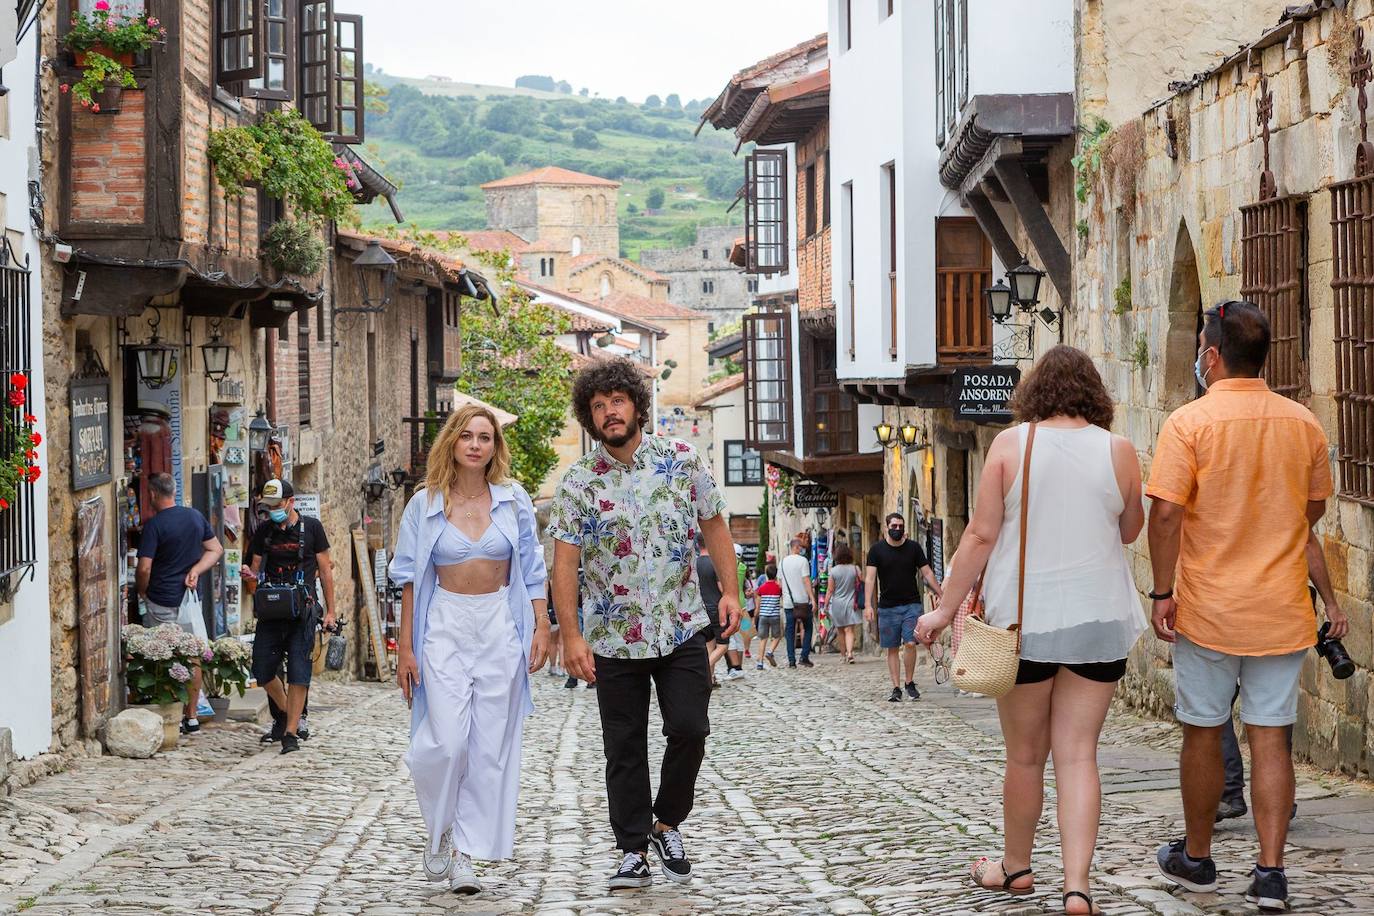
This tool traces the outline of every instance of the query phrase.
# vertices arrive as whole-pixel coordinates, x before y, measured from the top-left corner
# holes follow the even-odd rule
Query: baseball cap
[[[264,505],[274,508],[281,505],[283,501],[294,497],[294,490],[289,482],[278,479],[268,480],[263,486],[260,495],[260,500]]]
[[[737,558],[743,556],[744,550],[743,545],[736,543],[734,547],[735,554]]]

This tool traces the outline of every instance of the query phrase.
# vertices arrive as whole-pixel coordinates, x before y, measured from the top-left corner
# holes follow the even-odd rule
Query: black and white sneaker
[[[617,871],[611,878],[609,882],[609,890],[642,888],[652,886],[652,877],[645,852],[635,851],[625,853]]]
[[[1281,913],[1289,911],[1288,890],[1285,872],[1282,868],[1273,869],[1256,867],[1253,873],[1253,880],[1246,893],[1246,899],[1250,902],[1256,904],[1262,913]]]
[[[891,692],[888,698],[888,702],[901,702],[902,698],[902,692],[900,688],[894,687]]]
[[[310,736],[310,730],[308,724],[307,716],[303,715],[298,719],[297,735],[300,740],[308,740]]]
[[[284,733],[281,738],[281,748],[280,753],[285,754],[295,752],[299,750],[299,741],[297,735],[290,733]]]
[[[686,855],[682,837],[677,829],[669,829],[662,832],[655,830],[651,832],[650,839],[652,847],[660,859],[662,872],[665,877],[680,883],[692,880],[692,865]]]
[[[286,722],[284,717],[273,720],[273,724],[270,731],[260,737],[260,743],[265,745],[281,741],[284,734]]]
[[[920,693],[914,682],[907,682],[905,686],[905,691],[908,697],[915,700],[920,698]]]
[[[1218,887],[1217,875],[1214,860],[1210,857],[1195,860],[1186,854],[1186,838],[1162,845],[1157,852],[1157,861],[1161,872],[1166,878],[1187,890],[1198,893],[1206,893],[1215,892]]]
[[[198,733],[201,729],[198,719],[193,717],[187,717],[183,716],[180,729],[181,734],[193,734]]]

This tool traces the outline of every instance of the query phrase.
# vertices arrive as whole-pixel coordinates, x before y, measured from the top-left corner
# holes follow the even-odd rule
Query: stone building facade
[[[1335,681],[1324,661],[1312,652],[1304,662],[1294,749],[1319,766],[1368,775],[1374,755],[1371,611],[1374,539],[1374,506],[1349,470],[1361,447],[1343,427],[1340,413],[1362,393],[1340,369],[1340,355],[1358,344],[1341,308],[1350,268],[1340,228],[1342,212],[1336,203],[1341,184],[1355,177],[1362,118],[1357,101],[1367,90],[1351,86],[1351,56],[1360,51],[1355,28],[1374,32],[1370,0],[1357,0],[1339,9],[1327,2],[1297,8],[1265,3],[1267,32],[1256,26],[1238,52],[1193,61],[1181,69],[1194,77],[1153,91],[1162,100],[1123,114],[1105,141],[1102,174],[1094,176],[1088,201],[1076,215],[1086,229],[1077,246],[1074,303],[1066,339],[1092,354],[1119,403],[1115,430],[1134,441],[1147,471],[1158,430],[1171,411],[1197,395],[1192,373],[1202,309],[1228,298],[1254,297],[1279,329],[1268,372],[1271,386],[1292,383],[1291,395],[1311,408],[1327,432],[1338,493],[1317,526],[1339,601],[1352,622],[1345,644],[1358,668],[1352,678]],[[1107,46],[1115,24],[1104,17],[1106,4],[1081,3],[1080,104],[1085,114],[1103,113],[1115,87],[1123,82]],[[1173,707],[1173,677],[1168,646],[1147,636],[1135,649],[1124,689],[1132,702],[1165,714]],[[1152,581],[1144,537],[1132,549],[1137,583],[1144,589]],[[1248,228],[1246,212],[1275,215],[1263,233]],[[1266,233],[1285,258],[1260,255],[1258,239]],[[1266,164],[1272,175],[1272,194],[1260,192]],[[1171,24],[1176,17],[1157,9],[1151,15]]]
[[[619,182],[555,167],[544,167],[533,171],[492,181],[481,186],[486,198],[488,228],[509,230],[529,242],[545,242],[553,249],[569,252],[573,258],[585,253],[619,257],[618,198]]]
[[[710,315],[714,327],[720,328],[737,322],[749,306],[758,289],[758,279],[742,273],[730,260],[731,247],[742,237],[743,228],[739,226],[702,226],[697,229],[695,244],[682,248],[642,249],[641,262],[669,279],[668,302]]]

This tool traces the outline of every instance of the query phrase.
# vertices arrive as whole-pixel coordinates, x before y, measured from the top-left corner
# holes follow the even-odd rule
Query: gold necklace
[[[466,503],[478,498],[486,494],[486,492],[481,492],[471,496],[464,494],[455,487],[453,493]],[[464,519],[471,519],[475,517],[472,511],[469,509],[464,512]]]

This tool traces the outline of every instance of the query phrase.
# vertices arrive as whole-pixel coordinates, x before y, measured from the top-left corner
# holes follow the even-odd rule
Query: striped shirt
[[[775,579],[764,583],[755,590],[759,600],[759,613],[761,617],[781,617],[782,592],[781,587]]]

